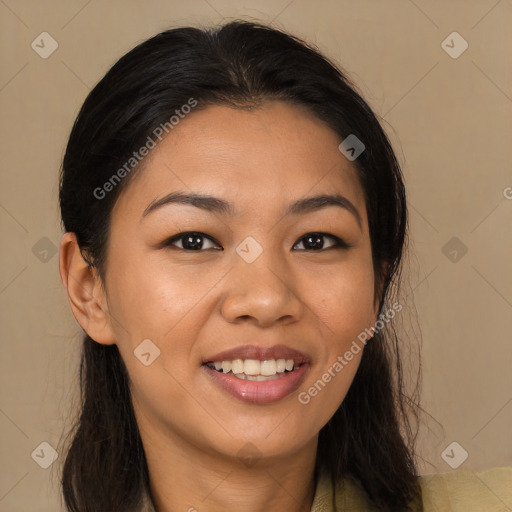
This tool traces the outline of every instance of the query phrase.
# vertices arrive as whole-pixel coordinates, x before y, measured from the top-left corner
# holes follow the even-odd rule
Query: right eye
[[[173,246],[186,251],[199,251],[206,249],[222,250],[218,244],[216,243],[214,239],[200,232],[182,232],[166,240],[163,244],[164,247]],[[205,241],[209,241],[213,243],[213,247],[204,247]],[[181,243],[181,246],[177,246],[176,243]]]

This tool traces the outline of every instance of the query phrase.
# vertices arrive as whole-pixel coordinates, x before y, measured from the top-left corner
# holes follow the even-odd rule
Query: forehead
[[[252,206],[259,207],[288,203],[294,199],[312,194],[339,192],[349,198],[364,215],[364,195],[354,165],[345,158],[337,148],[342,139],[329,127],[304,108],[278,101],[271,101],[253,109],[237,109],[225,106],[210,106],[186,116],[146,157],[137,173],[120,196],[116,209],[122,209],[129,205],[131,210],[144,210],[149,202],[174,190],[212,194],[235,204],[238,211],[250,210]]]

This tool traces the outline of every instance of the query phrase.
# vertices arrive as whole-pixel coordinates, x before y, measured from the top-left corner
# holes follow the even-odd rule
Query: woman
[[[166,31],[141,44],[120,59],[89,94],[74,124],[63,163],[59,201],[65,230],[61,245],[60,269],[74,315],[85,332],[81,370],[82,408],[63,468],[63,494],[69,511],[218,511],[437,510],[429,497],[439,488],[416,475],[410,414],[415,414],[414,400],[404,400],[397,343],[391,323],[402,307],[395,298],[406,231],[406,204],[401,172],[391,147],[374,114],[342,73],[316,51],[291,36],[262,25],[234,21],[216,30],[185,28]]]

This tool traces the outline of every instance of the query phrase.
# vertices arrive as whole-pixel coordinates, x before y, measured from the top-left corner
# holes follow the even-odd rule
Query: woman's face
[[[113,210],[107,258],[105,290],[111,331],[129,372],[137,420],[143,435],[166,440],[176,445],[200,449],[204,453],[232,456],[244,454],[249,442],[258,456],[285,457],[312,442],[346,396],[360,361],[362,349],[348,361],[344,356],[361,332],[375,324],[376,314],[373,267],[364,196],[353,166],[338,149],[341,140],[330,128],[300,108],[277,102],[266,102],[261,108],[244,111],[216,105],[188,115],[146,158],[144,166],[121,194]],[[171,194],[207,196],[216,200],[160,201]],[[343,197],[338,201],[303,201],[323,195]],[[223,363],[226,374],[205,363]],[[288,368],[297,367],[293,372],[283,372],[288,359]]]

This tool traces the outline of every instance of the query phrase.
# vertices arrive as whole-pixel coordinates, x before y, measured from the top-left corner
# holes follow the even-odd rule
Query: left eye
[[[165,242],[165,246],[175,245],[176,242],[181,242],[181,247],[177,246],[178,248],[186,250],[197,251],[203,249],[215,249],[219,247],[212,239],[203,233],[197,232],[186,232],[175,236]],[[212,245],[209,247],[205,247],[205,241],[209,241]]]
[[[332,235],[328,235],[324,233],[309,233],[304,235],[300,240],[294,247],[302,244],[303,248],[302,250],[311,250],[316,251],[339,247],[340,248],[347,248],[350,246],[341,239]],[[335,242],[326,248],[323,240],[327,238]]]

